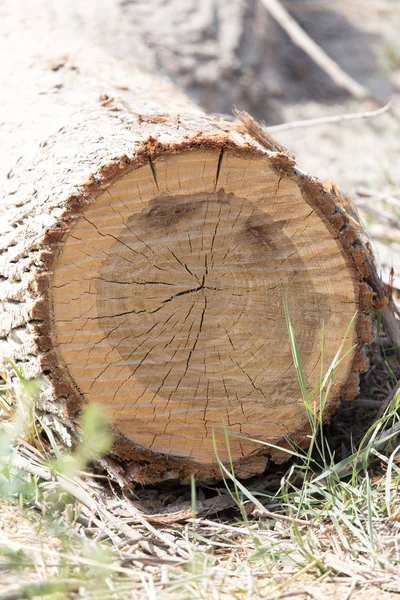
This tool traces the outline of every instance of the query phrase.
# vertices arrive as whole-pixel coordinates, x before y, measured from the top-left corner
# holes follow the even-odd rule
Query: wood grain
[[[144,448],[206,464],[214,462],[213,435],[217,438],[220,459],[229,458],[223,431],[241,436],[228,438],[233,459],[250,454],[258,445],[246,437],[273,443],[302,426],[306,417],[293,364],[282,303],[287,300],[310,390],[319,381],[322,327],[326,330],[325,364],[328,368],[358,307],[353,278],[337,240],[303,198],[295,182],[274,172],[268,161],[212,150],[201,150],[158,158],[151,169],[149,164],[122,177],[85,210],[65,243],[53,276],[52,293],[57,348],[72,377],[87,400],[101,403],[107,410],[119,431]],[[353,356],[351,351],[338,368],[331,396],[335,396],[348,376]],[[353,343],[353,333],[345,343],[345,352]]]

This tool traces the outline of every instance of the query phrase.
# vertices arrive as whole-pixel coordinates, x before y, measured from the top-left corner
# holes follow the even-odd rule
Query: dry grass
[[[318,389],[309,394],[302,384],[301,361],[292,338],[292,349],[313,430],[310,452],[305,455],[293,448],[291,461],[285,470],[277,470],[244,485],[225,464],[221,466],[224,481],[218,488],[198,489],[193,481],[191,490],[179,485],[154,488],[121,489],[105,467],[105,459],[95,460],[109,447],[110,441],[103,419],[95,408],[90,407],[83,418],[81,436],[72,452],[61,447],[32,401],[38,388],[19,373],[19,385],[11,387],[4,385],[1,398],[2,410],[0,492],[3,497],[1,527],[0,566],[3,572],[0,599],[39,598],[153,599],[234,598],[252,599],[305,598],[361,598],[367,594],[390,598],[399,588],[399,544],[400,510],[397,502],[400,479],[397,432],[400,428],[397,412],[400,396],[396,391],[385,415],[366,432],[354,452],[337,463],[326,438],[315,402],[323,403],[336,367],[330,365]]]

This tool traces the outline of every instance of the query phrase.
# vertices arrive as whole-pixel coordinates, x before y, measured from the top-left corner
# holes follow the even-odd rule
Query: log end
[[[83,200],[74,199],[63,219],[66,225],[47,238],[46,253],[53,253],[45,295],[52,348],[42,359],[57,395],[64,397],[67,411],[72,415],[86,402],[97,402],[106,410],[117,432],[114,453],[127,462],[131,478],[144,483],[170,479],[186,480],[194,473],[202,482],[219,478],[218,461],[233,462],[237,476],[248,477],[264,471],[269,456],[278,461],[288,457],[270,447],[291,438],[306,447],[309,433],[308,419],[297,377],[284,309],[287,305],[308,392],[314,389],[342,348],[324,411],[327,418],[337,406],[340,396],[355,397],[358,372],[366,367],[361,347],[371,339],[370,308],[380,289],[373,287],[368,249],[360,242],[352,219],[324,186],[293,168],[293,160],[282,161],[282,153],[223,145],[219,148],[197,139],[197,145],[162,151],[159,144],[137,165],[125,160],[122,168],[108,166],[102,170],[103,183],[95,189],[92,181]]]

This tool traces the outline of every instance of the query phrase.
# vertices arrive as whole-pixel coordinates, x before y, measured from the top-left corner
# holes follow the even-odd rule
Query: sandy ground
[[[357,191],[367,187],[371,192],[371,197],[366,201],[379,210],[387,208],[379,201],[382,195],[387,194],[399,197],[400,185],[400,44],[397,34],[400,23],[400,2],[354,2],[348,2],[329,2],[329,11],[324,2],[294,2],[298,7],[293,13],[304,27],[342,67],[371,91],[381,105],[391,100],[393,105],[390,112],[370,120],[349,121],[333,124],[296,129],[276,134],[277,138],[293,152],[303,168],[321,179],[331,179],[347,192],[355,195],[358,203]],[[374,106],[368,101],[360,102],[347,96],[336,88],[328,98],[326,91],[320,92],[315,80],[318,75],[315,67],[310,66],[308,58],[303,57],[303,78],[297,101],[289,100],[283,104],[282,113],[283,121],[288,121],[371,110]],[[400,230],[395,227],[388,227],[385,222],[361,210],[362,215],[375,244],[383,269],[384,277],[387,281],[390,265],[394,265],[396,276],[396,286],[400,288]],[[397,220],[400,214],[398,206],[392,213]],[[315,90],[315,99],[310,98],[310,90]],[[337,16],[332,16],[333,6]],[[332,84],[328,82],[328,89],[332,89]]]
[[[232,0],[228,3],[206,0],[200,3],[195,0],[122,0],[126,17],[125,27],[133,32],[146,52],[140,52],[139,61],[167,76],[207,111],[231,115],[234,105],[271,126],[289,121],[371,110],[392,101],[393,105],[391,112],[374,119],[296,129],[275,135],[295,156],[304,169],[323,180],[331,179],[345,191],[354,194],[361,186],[372,191],[371,203],[374,207],[381,193],[394,193],[400,189],[400,45],[398,34],[400,23],[400,1],[394,0],[281,0],[293,16],[312,38],[348,73],[371,92],[376,103],[357,101],[339,87],[302,51],[293,43],[282,29],[271,17],[260,0]],[[400,235],[396,229],[373,227],[370,231],[377,243],[384,266],[384,274],[387,280],[391,261],[400,274]],[[111,52],[138,63],[137,48],[126,35],[123,46],[116,48],[112,41],[112,33],[99,28],[97,35]],[[382,225],[377,220],[368,215],[367,224]],[[390,243],[390,251],[380,242]]]
[[[33,518],[33,512],[30,519],[18,506],[3,500],[0,507],[0,543],[12,550],[22,545],[25,552],[15,550],[15,555],[10,554],[8,558],[3,553],[0,560],[1,578],[0,589],[10,590],[18,587],[21,583],[26,584],[37,581],[41,581],[57,576],[57,547],[59,543],[58,539],[49,532],[39,528],[38,519]],[[50,561],[44,549],[48,552],[54,551]],[[7,561],[14,564],[12,569],[6,567]],[[16,572],[20,574],[16,579]],[[21,561],[18,569],[18,561]],[[25,566],[27,562],[30,566]]]

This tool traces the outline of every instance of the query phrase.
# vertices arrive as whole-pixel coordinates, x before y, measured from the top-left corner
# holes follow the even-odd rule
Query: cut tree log
[[[353,399],[357,393],[358,373],[367,367],[363,346],[373,339],[371,311],[387,304],[369,246],[349,205],[334,186],[326,187],[300,170],[291,156],[246,114],[238,124],[207,116],[169,83],[137,71],[96,48],[78,44],[56,29],[42,38],[35,28],[25,34],[26,46],[16,49],[3,71],[6,107],[13,116],[2,132],[3,156],[8,157],[7,182],[8,196],[2,207],[0,282],[0,355],[14,359],[29,378],[42,374],[47,382],[40,399],[41,406],[72,427],[79,422],[79,412],[88,401],[100,404],[111,419],[116,436],[112,453],[121,460],[130,478],[143,483],[171,479],[207,481],[220,477],[215,447],[222,462],[232,459],[237,476],[246,477],[263,472],[269,457],[281,462],[287,455],[273,446],[288,446],[290,438],[306,448],[310,427],[299,387],[286,326],[284,306],[287,301],[309,391],[315,387],[343,344],[343,351],[324,410],[325,420],[337,408],[340,398]],[[57,43],[70,51],[55,61],[47,52]],[[322,333],[325,337],[323,366],[321,362]],[[11,43],[3,38],[3,56]]]

